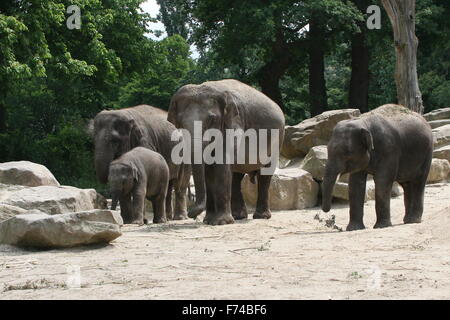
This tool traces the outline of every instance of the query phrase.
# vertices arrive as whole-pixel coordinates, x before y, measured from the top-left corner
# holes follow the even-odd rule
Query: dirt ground
[[[164,225],[123,226],[123,235],[110,245],[46,251],[27,251],[8,246],[0,246],[0,299],[450,299],[450,184],[427,185],[424,218],[421,224],[403,225],[403,196],[392,199],[391,206],[393,227],[382,229],[372,229],[375,219],[374,200],[365,204],[365,222],[367,229],[353,232],[340,232],[313,218],[320,211],[319,207],[306,210],[273,212],[271,220],[247,220],[224,226],[208,226],[193,220],[169,223]],[[336,217],[336,224],[344,228],[348,221],[348,208],[344,203],[333,207],[332,212]]]

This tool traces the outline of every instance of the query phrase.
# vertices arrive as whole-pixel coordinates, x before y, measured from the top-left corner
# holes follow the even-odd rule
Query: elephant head
[[[201,132],[201,138],[206,130],[211,129],[215,129],[220,130],[225,138],[225,129],[235,129],[242,128],[242,121],[240,115],[240,111],[236,102],[237,98],[230,92],[220,92],[212,90],[202,90],[200,86],[192,85],[188,85],[181,88],[172,98],[168,112],[168,120],[178,128],[185,129],[189,132],[191,140],[191,158],[192,170],[196,193],[196,202],[194,207],[189,210],[189,217],[194,218],[203,211],[206,207],[205,173],[203,159],[200,163],[196,163],[195,158],[199,158],[198,154],[200,150],[194,149],[195,141],[199,137],[194,130],[194,121],[201,121],[201,127],[195,129]],[[208,142],[203,140],[197,141],[197,145],[201,145],[201,154],[203,154],[204,149]],[[197,157],[194,156],[197,152]]]
[[[125,195],[130,194],[134,186],[138,180],[138,170],[134,164],[128,164],[120,162],[112,162],[109,168],[108,180],[110,187],[112,198],[112,204],[111,209],[116,210],[117,203],[121,195]]]
[[[97,177],[101,183],[107,183],[109,166],[112,161],[131,149],[133,147],[139,144],[139,140],[141,135],[139,130],[136,125],[134,120],[127,117],[119,111],[102,111],[94,118],[94,132],[95,154],[95,166]]]
[[[371,152],[374,148],[372,135],[363,121],[359,120],[346,120],[338,123],[334,129],[330,140],[327,147],[328,153],[328,158],[322,188],[322,210],[326,212],[330,211],[334,184],[339,174],[351,173],[360,171],[366,169],[369,164]]]

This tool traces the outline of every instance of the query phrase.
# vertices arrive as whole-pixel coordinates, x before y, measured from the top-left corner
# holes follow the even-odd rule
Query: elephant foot
[[[184,220],[188,219],[188,214],[185,212],[180,212],[182,213],[177,213],[173,216],[173,220]]]
[[[271,217],[271,212],[268,208],[267,210],[261,211],[256,211],[253,215],[253,219],[270,219]]]
[[[153,221],[154,224],[166,223],[167,221],[168,220],[164,217],[165,218],[154,218]]]
[[[374,224],[374,229],[381,228],[389,227],[392,226],[391,220],[389,219],[385,220],[377,221],[375,225]]]
[[[196,205],[190,209],[189,208],[188,217],[194,219],[199,215],[206,209],[206,205],[204,204],[199,204],[201,205]]]
[[[235,220],[234,219],[231,214],[210,215],[209,215],[207,214],[204,219],[203,221],[205,224],[212,225],[218,225],[233,224]]]
[[[420,223],[421,223],[422,219],[421,220],[421,216],[413,216],[409,215],[411,216],[405,216],[403,220],[405,224]]]
[[[362,222],[350,222],[347,227],[346,230],[347,231],[351,231],[362,230],[366,228]]]
[[[144,219],[136,219],[132,221],[131,220],[130,224],[136,224],[140,226],[144,225],[145,223]]]
[[[237,210],[234,210],[232,213],[232,215],[235,220],[239,220],[246,219],[248,218],[248,214],[247,210],[245,206],[243,206],[243,207]]]

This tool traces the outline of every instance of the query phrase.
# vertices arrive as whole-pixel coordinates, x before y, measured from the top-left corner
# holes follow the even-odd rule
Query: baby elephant
[[[153,223],[160,223],[166,222],[168,218],[165,213],[165,201],[168,188],[169,178],[169,168],[163,156],[158,153],[143,147],[137,147],[111,162],[109,170],[108,181],[110,185],[112,196],[112,210],[116,210],[117,201],[120,200],[121,214],[125,223],[133,223],[141,225],[148,222],[144,220],[144,199],[146,198],[152,202],[154,215]]]
[[[390,201],[393,182],[397,181],[404,189],[404,196],[405,210],[404,223],[420,223],[423,211],[424,190],[432,159],[433,143],[431,128],[422,116],[401,106],[389,104],[380,107],[357,118],[339,122],[334,129],[328,145],[328,159],[323,183],[322,202],[322,209],[326,212],[330,210],[333,187],[339,174],[350,173],[349,184],[350,221],[347,227],[348,231],[364,229],[363,213],[367,174],[373,174],[375,183],[375,205],[377,221],[374,227],[379,228],[391,226],[390,207]]]

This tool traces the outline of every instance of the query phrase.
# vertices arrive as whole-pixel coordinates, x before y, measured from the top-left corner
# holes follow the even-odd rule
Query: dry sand
[[[124,235],[109,245],[46,251],[27,251],[8,246],[0,246],[0,299],[450,299],[450,184],[427,185],[425,200],[425,211],[422,224],[402,225],[404,211],[403,196],[392,199],[391,206],[393,227],[382,229],[372,229],[375,219],[374,200],[365,204],[365,222],[367,229],[353,232],[339,232],[314,219],[320,208],[274,212],[270,220],[246,220],[230,225],[213,227],[191,220],[158,225],[122,227]],[[336,224],[344,228],[348,221],[348,206],[341,204],[333,207],[332,212],[336,217]],[[78,266],[80,271],[81,287],[76,289],[76,275]]]

